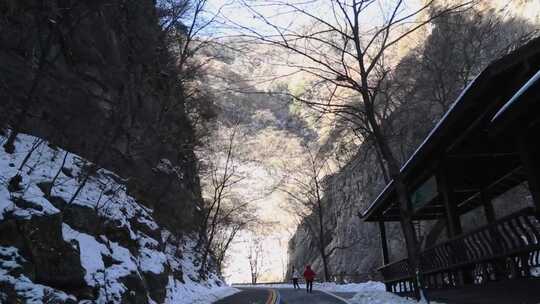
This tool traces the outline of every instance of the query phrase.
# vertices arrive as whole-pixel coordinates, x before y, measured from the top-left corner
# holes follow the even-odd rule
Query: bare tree
[[[327,184],[329,171],[325,155],[319,152],[315,153],[308,149],[308,158],[302,169],[296,171],[296,175],[291,177],[291,184],[281,189],[289,195],[289,211],[301,219],[302,223],[307,229],[308,234],[314,239],[320,257],[323,265],[323,273],[325,281],[330,281],[329,258],[335,251],[349,248],[355,245],[359,241],[355,240],[348,241],[348,244],[337,244],[330,245],[333,238],[333,232],[330,228],[332,222],[337,220],[337,215],[336,210],[346,206],[348,204],[340,204],[337,206],[333,206],[331,195],[327,195],[330,191]]]
[[[233,198],[225,203],[221,211],[221,214],[217,224],[218,228],[216,229],[210,249],[213,254],[219,272],[223,274],[223,269],[226,265],[226,260],[228,251],[232,243],[241,231],[248,230],[260,223],[260,222],[255,213],[255,209],[250,203],[250,201],[242,201],[236,198]]]
[[[157,2],[157,9],[160,20],[160,24],[163,29],[165,34],[170,38],[176,41],[174,49],[178,59],[178,67],[181,75],[184,73],[188,59],[193,58],[194,54],[213,40],[208,35],[202,36],[201,33],[207,29],[215,20],[220,9],[216,12],[212,13],[206,10],[208,4],[208,0],[164,0]]]
[[[223,219],[228,217],[223,217],[223,207],[227,200],[231,199],[231,188],[245,178],[238,171],[238,125],[234,125],[228,132],[223,143],[219,143],[219,139],[216,138],[217,144],[214,151],[212,151],[207,155],[208,159],[207,164],[208,167],[204,177],[208,180],[207,190],[211,193],[205,202],[205,215],[201,227],[201,240],[206,239],[206,244],[203,253],[203,257],[200,269],[201,274],[206,271],[207,262],[216,234]]]
[[[261,236],[254,235],[250,238],[248,246],[249,248],[248,260],[250,268],[251,282],[253,284],[257,284],[259,278],[263,270],[264,260],[264,255]]]
[[[363,134],[371,136],[380,153],[389,176],[392,180],[398,197],[402,230],[405,237],[409,259],[410,269],[412,276],[419,268],[419,249],[412,221],[412,214],[407,189],[400,172],[400,163],[390,146],[388,138],[383,129],[385,118],[395,107],[381,92],[381,86],[386,78],[392,73],[392,66],[389,59],[395,46],[412,33],[425,26],[438,17],[469,7],[472,1],[463,1],[451,6],[438,8],[435,13],[427,14],[428,10],[434,9],[435,0],[427,1],[418,8],[407,9],[403,0],[389,2],[373,0],[332,0],[330,1],[286,2],[282,1],[242,1],[245,7],[266,27],[262,30],[230,20],[228,20],[242,30],[244,37],[282,48],[303,59],[302,63],[289,65],[317,79],[312,89],[327,91],[323,100],[315,100],[306,95],[293,95],[294,98],[325,114],[331,114],[351,121]],[[296,17],[308,20],[310,26],[300,29],[280,24],[275,16],[269,16],[272,7],[278,7]],[[370,26],[365,24],[373,24],[369,16],[377,4],[381,10],[377,25]]]
[[[58,178],[59,178],[60,174],[64,168],[69,152],[67,151],[64,152],[64,158],[63,156],[62,161],[56,173],[51,181],[50,185],[47,190],[45,194],[46,197],[50,197],[53,189]]]

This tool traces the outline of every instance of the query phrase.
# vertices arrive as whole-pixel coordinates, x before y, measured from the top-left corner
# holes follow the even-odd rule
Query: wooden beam
[[[487,158],[500,157],[519,156],[518,153],[512,152],[499,152],[489,153],[485,152],[487,153],[461,153],[451,154],[447,157],[460,159],[481,158]]]
[[[540,150],[537,143],[538,139],[534,137],[532,130],[524,130],[518,141],[520,156],[527,175],[527,179],[530,191],[533,198],[533,202],[537,211],[540,211]]]
[[[386,233],[385,223],[383,221],[379,221],[380,238],[381,244],[382,253],[383,265],[385,265],[389,264],[389,254],[387,242]]]
[[[480,192],[480,196],[484,210],[485,215],[488,223],[489,224],[493,223],[496,219],[495,213],[494,210],[491,199],[489,197],[486,192],[486,190],[484,190]]]
[[[484,188],[486,192],[488,192],[492,195],[499,195],[514,186],[519,184],[521,180],[521,172],[523,169],[522,165],[517,167],[508,172]],[[472,202],[476,200],[480,200],[480,191],[459,203],[459,208],[461,209]],[[496,191],[498,185],[504,183],[508,183],[512,181],[511,187],[505,187],[503,192],[500,193]]]
[[[443,214],[430,214],[414,215],[412,219],[413,220],[417,221],[418,220],[437,220],[445,217],[445,213],[441,213]],[[389,222],[398,222],[401,220],[400,216],[396,214],[397,215],[389,215],[382,217],[377,217],[371,218],[365,221],[372,222],[376,222],[380,221]]]
[[[461,189],[460,188],[452,190],[456,193],[475,193],[481,191],[481,189],[477,188]]]
[[[439,205],[435,206],[428,206],[418,210],[416,213],[416,214],[433,213],[439,213],[444,214],[445,210],[444,205]]]
[[[457,206],[458,202],[456,200],[454,192],[452,188],[451,182],[448,176],[448,170],[445,164],[441,162],[441,165],[437,174],[437,182],[439,194],[443,201],[445,208],[447,221],[448,231],[449,237],[454,237],[461,234],[462,230],[459,213],[458,214]]]
[[[501,100],[500,96],[495,98],[496,102],[492,102],[486,103],[490,106],[482,108],[483,111],[477,115],[473,121],[469,123],[466,129],[459,133],[460,134],[449,143],[445,150],[448,154],[452,154],[452,151],[455,151],[470,135],[472,133],[481,125],[485,118],[485,117],[490,115],[496,107],[498,107]],[[489,93],[485,92],[483,98],[492,98]]]

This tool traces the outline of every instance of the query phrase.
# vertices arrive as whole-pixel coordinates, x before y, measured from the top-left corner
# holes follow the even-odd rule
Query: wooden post
[[[519,137],[518,142],[519,151],[521,160],[527,175],[529,190],[532,196],[534,205],[537,212],[540,212],[540,146],[538,143],[538,138],[533,135],[533,132],[537,134],[538,130],[530,129],[526,130],[522,130],[521,136]],[[521,256],[522,267],[523,267],[521,275],[528,276],[530,275],[528,260],[528,255]]]
[[[457,202],[454,194],[452,185],[448,175],[448,169],[444,163],[442,163],[437,174],[437,183],[439,192],[442,197],[446,212],[448,237],[452,238],[462,234],[462,228],[460,220],[460,216],[457,209]],[[470,269],[464,268],[462,269],[456,269],[456,273],[458,280],[456,280],[456,286],[459,284],[471,284],[473,280],[469,272]],[[462,248],[452,248],[452,253],[458,261],[462,255],[466,255]]]
[[[387,265],[389,262],[389,254],[387,242],[386,233],[385,223],[383,221],[379,221],[380,238],[381,244],[382,253],[383,265]]]
[[[379,223],[380,237],[381,244],[382,254],[383,265],[387,265],[389,262],[389,254],[386,235],[386,230],[384,221],[380,220],[382,221],[377,222]],[[386,291],[390,292],[391,291],[391,287],[389,284],[385,284]]]
[[[459,215],[457,211],[457,203],[455,200],[454,193],[451,186],[448,176],[447,169],[443,163],[437,175],[437,181],[438,189],[439,193],[442,197],[445,208],[447,221],[447,226],[449,237],[454,237],[462,233],[462,229]]]
[[[492,202],[487,196],[485,189],[481,189],[480,196],[484,211],[488,224],[493,223],[496,219],[496,218]],[[491,228],[488,232],[492,240],[491,246],[494,251],[496,255],[502,252],[501,243],[501,237],[496,230],[491,230]],[[505,269],[505,264],[506,262],[504,258],[499,258],[494,261],[494,274],[497,280],[504,277]]]
[[[537,142],[539,140],[531,137],[533,136],[528,136],[527,131],[524,131],[524,135],[519,138],[519,147],[520,157],[524,167],[527,174],[529,189],[532,195],[533,202],[537,211],[540,211],[540,153]]]
[[[494,209],[492,203],[490,199],[488,199],[487,195],[483,189],[480,193],[481,200],[484,210],[485,215],[488,223],[489,224],[493,223],[496,219]]]

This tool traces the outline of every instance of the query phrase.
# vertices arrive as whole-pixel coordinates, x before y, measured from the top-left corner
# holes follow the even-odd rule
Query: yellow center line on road
[[[267,301],[266,300],[266,304],[279,304],[278,301],[279,297],[277,291],[273,289],[268,289],[269,293],[269,297]]]

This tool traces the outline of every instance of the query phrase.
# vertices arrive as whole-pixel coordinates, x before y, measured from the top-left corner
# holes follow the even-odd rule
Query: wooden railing
[[[409,295],[414,292],[415,288],[415,283],[413,282],[413,278],[410,274],[409,269],[408,259],[406,258],[386,265],[380,268],[379,269],[384,279],[386,285],[387,291],[391,291],[400,294]]]
[[[533,208],[526,208],[483,227],[436,245],[421,252],[420,257],[422,286],[426,288],[440,288],[455,287],[470,284],[480,284],[492,280],[510,279],[521,277],[527,277],[531,275],[531,269],[540,266],[540,225],[539,216]],[[409,286],[414,286],[407,259],[405,259],[384,266],[379,269],[389,290],[400,293],[410,291]]]
[[[410,277],[408,259],[404,258],[406,259],[399,260],[386,265],[380,268],[379,269],[385,281],[390,280],[394,281],[402,279],[406,279]]]

